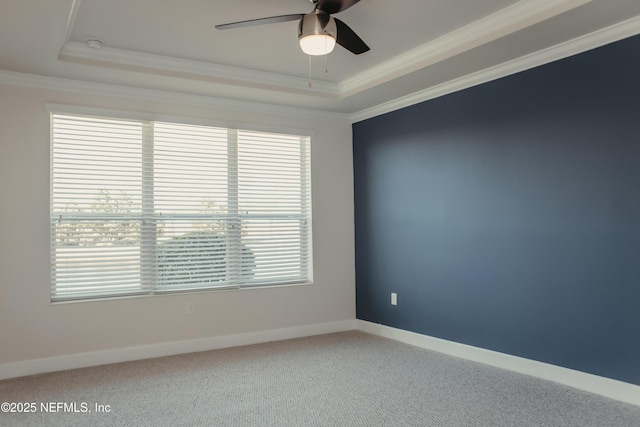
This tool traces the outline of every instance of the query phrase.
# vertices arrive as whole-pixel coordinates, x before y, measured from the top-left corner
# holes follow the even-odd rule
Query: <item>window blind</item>
[[[91,117],[52,113],[51,215],[52,301],[218,288],[303,283],[311,282],[311,215],[309,137],[175,123]]]

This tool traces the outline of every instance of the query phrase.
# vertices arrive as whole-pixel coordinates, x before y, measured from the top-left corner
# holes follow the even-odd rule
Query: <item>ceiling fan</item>
[[[331,15],[341,12],[358,3],[361,0],[309,0],[314,6],[314,10],[307,14],[292,14],[269,17],[216,25],[215,28],[221,30],[299,20],[299,29],[298,33],[300,45],[303,51],[309,55],[326,55],[332,51],[336,43],[357,55],[371,50],[362,39],[349,27],[345,23]]]

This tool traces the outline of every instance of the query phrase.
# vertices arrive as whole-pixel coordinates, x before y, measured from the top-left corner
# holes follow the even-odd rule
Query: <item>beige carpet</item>
[[[640,407],[622,403],[549,382],[425,350],[360,332],[354,331],[307,338],[82,369],[0,381],[0,402],[36,403],[36,412],[28,414],[0,413],[0,426],[332,426],[572,426],[589,427],[640,426]],[[42,405],[62,412],[43,412]],[[96,404],[101,405],[106,412],[96,412]],[[63,412],[74,409],[81,412]]]

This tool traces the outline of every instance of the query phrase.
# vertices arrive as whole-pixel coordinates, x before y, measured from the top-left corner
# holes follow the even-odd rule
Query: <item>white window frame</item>
[[[170,117],[157,117],[147,114],[125,112],[49,104],[47,108],[51,114],[51,256],[52,264],[51,287],[51,302],[58,302],[144,295],[149,295],[207,290],[251,288],[269,286],[313,284],[311,204],[311,182],[310,159],[312,132],[298,129],[268,129],[252,126]],[[60,292],[58,284],[56,249],[56,224],[83,214],[66,213],[62,214],[54,208],[55,191],[54,184],[55,163],[54,148],[54,116],[75,116],[134,121],[142,124],[143,131],[142,146],[142,180],[141,199],[140,215],[116,215],[115,219],[122,218],[140,221],[140,277],[139,290],[129,290],[120,293],[111,291],[82,293]],[[181,124],[227,128],[227,165],[231,165],[228,176],[228,209],[224,216],[226,227],[225,239],[234,242],[227,245],[225,280],[211,286],[191,286],[163,288],[158,279],[157,253],[158,249],[157,217],[154,211],[153,177],[155,160],[154,152],[153,121]],[[253,220],[265,220],[269,215],[240,212],[238,204],[238,128],[254,132],[265,132],[300,137],[301,182],[300,236],[301,277],[295,280],[244,280],[241,262],[244,247],[241,243],[241,224]],[[107,220],[114,215],[106,215],[100,219]],[[211,219],[211,215],[203,215],[203,220]],[[273,221],[280,219],[277,214],[272,216]]]

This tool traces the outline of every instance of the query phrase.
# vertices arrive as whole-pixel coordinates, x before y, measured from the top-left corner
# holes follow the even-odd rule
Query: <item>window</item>
[[[310,137],[174,123],[106,118],[53,113],[51,117],[51,213],[52,301],[146,294],[205,289],[307,283],[311,281]]]

